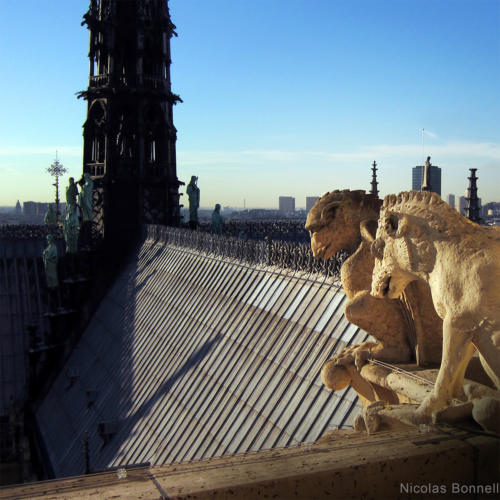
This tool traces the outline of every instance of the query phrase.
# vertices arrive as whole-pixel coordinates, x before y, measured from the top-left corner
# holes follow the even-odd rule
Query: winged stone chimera
[[[359,373],[368,358],[394,363],[416,363],[421,366],[439,364],[441,353],[441,321],[434,310],[428,284],[414,283],[398,298],[380,298],[370,295],[372,276],[375,261],[370,249],[376,233],[381,201],[375,196],[361,191],[337,190],[323,195],[312,208],[307,217],[306,228],[310,233],[312,250],[315,257],[327,260],[342,249],[353,253],[341,267],[341,282],[348,300],[345,310],[345,317],[375,338],[375,342],[369,341],[345,349],[326,362],[322,369],[322,380],[327,387],[336,390],[342,389],[350,383],[362,398],[364,404],[381,399],[387,399],[387,395],[383,389],[363,379]]]
[[[376,238],[372,248],[376,259],[373,274],[372,297],[390,299],[399,298],[411,282],[423,282],[429,284],[436,312],[443,321],[443,354],[441,364],[433,390],[423,401],[416,411],[410,412],[404,420],[413,423],[425,423],[440,410],[450,406],[453,400],[474,400],[473,416],[485,427],[476,413],[486,411],[492,414],[497,427],[492,429],[498,432],[500,384],[500,228],[480,226],[462,216],[447,204],[435,193],[414,191],[387,196],[381,209]],[[464,373],[476,349],[484,368],[497,390],[488,392],[488,397],[481,400],[473,395],[464,393]]]

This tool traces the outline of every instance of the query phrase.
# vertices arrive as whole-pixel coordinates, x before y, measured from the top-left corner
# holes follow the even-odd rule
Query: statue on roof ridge
[[[211,227],[212,233],[220,235],[223,233],[224,220],[221,214],[220,213],[221,209],[221,205],[217,203],[212,214],[211,221]]]
[[[75,206],[76,208],[77,203],[78,189],[73,177],[71,177],[70,176],[68,185],[66,189],[66,201],[68,208],[68,212],[70,206]]]
[[[81,211],[83,223],[92,221],[93,215],[93,181],[89,173],[84,173],[82,181],[83,181],[82,188],[78,196],[78,199]]]
[[[188,196],[189,200],[189,213],[190,215],[189,224],[192,229],[196,228],[198,224],[198,214],[197,214],[200,203],[200,190],[197,185],[198,177],[193,175],[187,187],[186,192]]]
[[[56,213],[53,209],[52,204],[48,204],[48,209],[44,217],[44,223],[47,225],[52,225],[57,224],[57,215]]]
[[[59,286],[58,277],[57,267],[58,263],[58,253],[56,244],[54,236],[50,234],[46,237],[48,245],[43,251],[42,254],[46,278],[47,287],[50,289],[54,289]]]
[[[76,203],[74,204],[68,205],[68,212],[64,221],[63,226],[64,237],[66,242],[66,253],[71,254],[77,253],[78,249],[78,237],[79,225],[77,209]]]

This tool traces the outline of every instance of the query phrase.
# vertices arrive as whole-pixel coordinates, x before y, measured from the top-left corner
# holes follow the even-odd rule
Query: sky
[[[484,202],[500,200],[500,0],[251,0],[169,0],[171,15],[179,36],[172,39],[172,90],[185,101],[174,107],[174,122],[178,131],[177,152],[177,175],[187,185],[191,175],[198,175],[202,207],[222,206],[277,208],[279,195],[296,197],[296,207],[305,207],[305,196],[318,196],[332,189],[370,189],[372,161],[377,160],[380,194],[384,195],[411,189],[411,167],[421,164],[425,155],[442,170],[442,196],[452,193],[461,196],[468,185],[469,168],[478,168],[478,193]],[[82,170],[82,130],[87,103],[74,95],[88,86],[88,30],[80,25],[89,0],[0,0],[0,56],[2,61],[0,139],[0,206],[13,205],[18,201],[51,201],[54,197],[53,180],[46,171],[57,155],[69,172],[60,182],[66,186],[69,175],[80,178]]]

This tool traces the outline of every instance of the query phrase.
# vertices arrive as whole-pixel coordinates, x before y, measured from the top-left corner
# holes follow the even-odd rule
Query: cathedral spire
[[[94,181],[94,228],[96,233],[111,241],[131,240],[130,235],[138,235],[141,224],[159,224],[178,225],[180,217],[178,188],[181,184],[176,175],[176,143],[177,131],[173,122],[173,106],[182,99],[171,91],[170,67],[171,61],[170,38],[177,35],[169,13],[167,0],[91,0],[89,9],[83,20],[90,33],[89,67],[89,88],[78,95],[87,100],[87,117],[84,127],[84,172],[91,174]]]

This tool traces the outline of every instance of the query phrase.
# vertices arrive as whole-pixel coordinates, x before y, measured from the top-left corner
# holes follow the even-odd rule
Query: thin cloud
[[[248,150],[227,152],[223,151],[208,151],[202,152],[178,151],[178,160],[183,166],[206,165],[217,165],[221,166],[228,165],[237,166],[273,162],[280,162],[295,163],[320,161],[327,162],[367,160],[375,160],[380,161],[395,158],[405,158],[419,162],[422,155],[422,146],[417,144],[403,145],[380,144],[365,147],[353,152],[329,151],[293,151],[271,150]],[[482,143],[466,142],[450,142],[437,145],[429,145],[425,147],[425,154],[433,157],[437,163],[442,163],[450,159],[454,160],[458,157],[465,159],[475,159],[479,158],[494,161],[500,160],[500,143],[486,142]]]
[[[438,135],[426,129],[423,129],[424,136],[425,135],[426,135],[434,139],[439,139]]]

